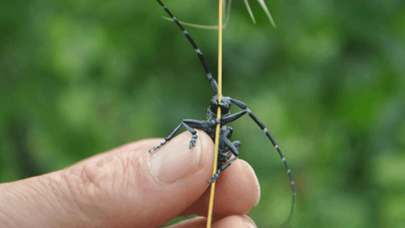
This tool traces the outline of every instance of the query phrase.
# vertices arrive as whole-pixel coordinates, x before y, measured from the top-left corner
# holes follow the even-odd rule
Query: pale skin
[[[160,143],[164,139],[149,139],[131,143],[84,160],[65,169],[47,174],[14,182],[0,184],[0,223],[2,227],[160,227],[175,217],[195,214],[199,216],[171,226],[176,228],[191,227],[205,227],[209,195],[207,182],[212,174],[214,144],[209,136],[199,130],[196,146],[190,149],[188,145],[191,137],[191,133],[185,132],[174,138],[161,148],[149,154],[148,150]],[[260,197],[260,188],[255,173],[249,164],[239,158],[230,167],[223,171],[217,181],[214,207],[213,228],[222,227],[256,227],[255,223],[246,215],[258,202]]]

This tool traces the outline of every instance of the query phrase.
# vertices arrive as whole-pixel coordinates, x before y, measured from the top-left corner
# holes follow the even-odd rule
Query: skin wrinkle
[[[60,186],[60,180],[57,179],[56,175],[60,177],[61,176],[56,173],[50,173],[49,175],[45,175],[45,177],[48,181],[49,182],[43,185],[45,185],[50,187],[52,191],[52,193],[55,197],[55,202],[57,202],[61,208],[63,210],[67,211],[64,206],[67,206],[62,204],[65,202],[59,199],[68,198],[61,190],[59,186]]]
[[[125,195],[127,195],[128,191],[128,189],[130,181],[125,181],[125,178],[126,176],[129,177],[130,172],[129,170],[131,165],[131,167],[133,166],[132,161],[132,159],[128,158],[127,157],[127,161],[126,164],[123,169],[123,174],[122,174],[120,179],[122,184],[121,184],[122,186],[125,182],[125,187],[123,186],[121,187],[124,187],[125,191]]]
[[[18,218],[14,218],[17,217],[12,215],[14,214],[6,214],[3,212],[4,213],[2,217],[1,215],[1,211],[3,210],[0,210],[0,220],[1,224],[9,225],[11,227],[17,227],[16,222],[17,220],[18,222]],[[11,199],[15,198],[16,194],[13,194],[14,191],[16,191],[12,188],[10,184],[4,184],[5,188],[4,189],[6,190],[0,192],[1,194],[5,194],[9,197],[1,198],[0,199],[0,200],[4,200],[3,199],[7,201],[7,200],[11,201]],[[22,213],[18,213],[15,215],[22,215],[23,211]],[[17,188],[16,190],[18,190]],[[20,193],[19,195],[21,195]],[[11,187],[11,190],[10,188]]]
[[[134,169],[133,173],[138,173],[135,167],[139,167],[139,161],[133,159],[135,154],[131,151],[131,156],[126,156],[126,153],[120,153],[117,155],[109,156],[106,158],[100,160],[96,166],[88,168],[83,166],[82,170],[82,179],[85,183],[82,185],[91,185],[93,184],[99,186],[101,190],[106,187],[108,188],[111,186],[110,191],[112,195],[112,198],[117,197],[117,195],[121,195],[125,192],[132,192],[128,188],[136,189],[136,187],[131,187],[131,181],[126,181],[124,180],[135,179],[129,177],[130,169]],[[112,178],[113,184],[109,186],[102,186],[105,178]],[[93,172],[100,172],[105,172],[112,173],[115,175],[101,175],[101,177],[97,177]],[[119,206],[125,204],[118,204],[113,206],[118,210],[123,209]],[[111,165],[114,170],[110,172],[107,167]],[[123,197],[125,198],[133,199],[133,197],[127,195]],[[84,191],[88,191],[90,187],[86,186]],[[106,198],[99,200],[106,202]],[[122,191],[122,186],[127,190]],[[123,215],[120,213],[115,215],[118,216]],[[124,181],[116,181],[120,179]],[[122,185],[124,182],[126,186]]]
[[[125,177],[127,177],[128,180],[133,180],[137,178],[132,176],[131,174],[137,173],[137,170],[139,166],[139,161],[136,159],[137,157],[135,153],[132,153],[135,151],[130,151],[131,155],[128,159],[128,165],[126,176],[124,171],[124,175],[123,173],[122,178],[123,183],[127,183],[125,185],[125,194],[127,197],[129,193],[133,191],[129,191],[131,188],[131,184],[134,190],[135,188],[136,190],[136,184],[133,186],[136,181],[125,181]]]
[[[73,174],[73,168],[70,168],[64,172],[61,172],[62,177],[65,182],[71,196],[72,201],[76,206],[78,210],[76,214],[78,214],[80,218],[84,221],[90,221],[90,218],[88,217],[83,209],[82,203],[80,201],[77,193],[82,191],[79,190],[82,188],[77,188],[77,192],[76,192],[74,191],[73,190],[72,184],[76,182],[77,182],[76,178],[71,178],[76,176],[78,175],[70,175]],[[85,173],[83,167],[85,166],[83,165],[81,166],[80,167],[80,172],[79,179],[85,179],[86,174]]]
[[[134,189],[140,186],[145,185],[145,182],[148,183],[152,180],[151,175],[140,175],[132,176],[129,174],[145,173],[149,172],[149,169],[144,165],[139,163],[145,163],[146,158],[143,158],[143,154],[147,154],[146,152],[144,153],[140,152],[143,147],[137,147],[139,151],[133,151],[133,150],[122,153],[121,152],[122,156],[126,156],[128,161],[127,163],[127,167],[126,171],[127,172],[122,175],[122,179],[124,180],[124,183],[127,183],[128,187],[134,188]],[[129,180],[134,180],[132,181],[128,181]],[[126,178],[127,181],[125,181]]]
[[[127,185],[129,184],[129,181],[126,181],[126,179],[129,180],[128,177],[130,172],[129,171],[130,167],[134,166],[131,163],[131,159],[127,157],[123,158],[121,157],[123,156],[117,156],[121,164],[121,166],[119,166],[119,170],[117,173],[117,169],[115,165],[114,168],[114,176],[112,176],[113,180],[112,186],[111,187],[114,194],[116,189],[118,191],[116,191],[119,195],[121,192],[123,191],[121,191],[124,184]]]
[[[44,186],[39,179],[30,179],[33,180],[29,182],[29,187],[30,191],[28,191],[31,197],[30,203],[33,205],[33,210],[39,210],[42,208],[35,208],[43,205],[40,205],[43,204],[47,205],[47,207],[45,208],[49,209],[49,206],[52,207],[52,205],[48,199],[40,193],[46,191],[41,191],[44,189],[39,189],[44,187]],[[31,203],[32,198],[33,200],[35,195],[38,199],[42,199],[40,204],[35,204],[32,201]],[[34,184],[34,182],[38,183],[40,184]]]
[[[129,169],[128,168],[128,163],[127,159],[120,158],[122,157],[120,156],[115,156],[112,158],[116,158],[116,159],[112,160],[111,163],[115,163],[116,160],[117,159],[118,159],[117,163],[121,164],[120,165],[116,164],[118,165],[113,164],[113,169],[115,170],[111,173],[115,174],[111,177],[112,179],[111,191],[114,193],[116,188],[121,189],[118,187],[122,186],[122,185],[124,182],[123,178],[127,172],[125,170]],[[121,180],[121,182],[118,181]]]
[[[55,197],[55,201],[59,203],[59,207],[57,206],[53,209],[57,210],[61,210],[61,214],[71,214],[76,218],[78,218],[83,221],[89,221],[89,219],[81,210],[77,210],[79,207],[76,201],[72,199],[72,194],[69,194],[69,191],[63,191],[61,187],[62,186],[67,186],[68,182],[65,175],[61,175],[60,172],[55,172],[45,176],[49,181],[49,185],[45,185],[47,186],[51,186],[53,190],[52,192]]]
[[[70,199],[69,202],[73,202],[75,204],[69,208],[73,209],[72,210],[74,214],[78,215],[78,217],[82,220],[87,222],[90,221],[89,217],[85,214],[83,210],[80,208],[78,200],[73,197],[73,194],[70,187],[69,189],[70,191],[66,194],[64,195],[68,195],[70,196],[69,199]],[[66,186],[69,186],[69,181],[67,180],[66,175],[61,175],[62,178],[60,179],[64,181]],[[77,210],[74,209],[76,208]],[[63,192],[62,190],[61,192]],[[71,194],[68,194],[69,193]]]
[[[114,186],[114,177],[109,175],[115,171],[106,170],[102,173],[99,172],[103,170],[103,166],[112,161],[117,161],[117,159],[113,158],[115,156],[112,156],[107,159],[101,159],[99,162],[95,163],[95,161],[78,167],[80,171],[80,175],[69,175],[69,180],[76,184],[75,188],[71,183],[69,189],[74,192],[76,192],[71,189],[77,189],[78,194],[73,194],[81,213],[80,213],[82,220],[95,220],[89,217],[88,213],[92,213],[96,210],[101,210],[102,212],[109,198],[115,198],[104,194],[110,191],[103,190],[105,187],[102,182],[109,178],[113,177],[112,178],[113,183],[110,187]],[[72,173],[77,173],[74,167],[73,169],[68,172]],[[115,167],[115,163],[114,165],[111,167]]]
[[[87,165],[82,165],[82,166],[75,168],[69,170],[68,173],[74,174],[66,176],[68,187],[72,194],[74,200],[78,206],[79,210],[90,220],[90,218],[87,214],[85,209],[86,205],[93,202],[97,202],[98,198],[94,193],[94,190],[92,195],[88,190],[90,186],[97,187],[96,183],[94,183],[86,170]],[[76,169],[80,170],[80,175],[76,175]],[[93,162],[89,164],[90,165],[96,166]],[[73,184],[77,186],[75,188]],[[94,197],[97,197],[95,201]],[[77,189],[75,190],[72,189]]]
[[[89,198],[91,199],[95,197],[95,191],[96,193],[97,189],[100,189],[100,186],[98,186],[98,182],[95,181],[94,177],[95,176],[90,173],[93,168],[95,164],[91,163],[90,164],[82,166],[82,171],[80,176],[78,181],[78,186],[82,186],[82,188],[78,187],[83,191],[79,191],[82,195],[85,198]],[[91,187],[94,190],[91,192],[89,191]],[[87,197],[90,196],[92,197]]]
[[[120,156],[115,155],[111,155],[95,163],[97,164],[96,168],[92,169],[90,169],[88,174],[91,174],[91,176],[94,176],[93,181],[99,188],[101,192],[105,192],[102,189],[108,186],[104,186],[107,179],[107,182],[112,181],[111,188],[111,190],[114,190],[115,182],[115,175],[119,175],[122,174],[122,168],[123,170],[122,164],[123,162]]]
[[[128,143],[126,144],[110,150],[108,151],[101,152],[101,153],[85,159],[76,163],[69,167],[72,167],[85,164],[91,162],[97,163],[101,159],[113,154],[122,154],[129,153],[140,150],[140,149],[146,147],[143,145],[149,145],[151,141],[156,141],[157,145],[161,140],[157,138],[154,139],[145,139],[135,142]]]
[[[43,175],[44,178],[40,178],[36,180],[41,184],[39,185],[44,187],[46,186],[51,188],[52,190],[49,194],[55,199],[54,201],[50,201],[48,197],[49,195],[46,196],[46,199],[44,196],[44,202],[49,204],[51,208],[56,209],[60,208],[64,211],[66,212],[65,208],[60,205],[63,205],[59,201],[58,199],[57,192],[59,192],[59,189],[55,188],[55,185],[52,183],[54,182],[50,177],[50,175]],[[59,205],[61,207],[58,207],[58,205],[54,205],[54,204],[50,202],[59,202]]]
[[[105,196],[104,192],[108,192],[104,190],[105,186],[103,186],[103,185],[105,181],[103,180],[109,180],[111,175],[115,170],[109,170],[103,171],[104,166],[109,167],[105,164],[115,158],[109,156],[107,161],[103,159],[95,164],[91,164],[88,166],[85,165],[83,168],[87,178],[89,181],[83,183],[84,189],[84,191],[89,197],[92,201],[98,201],[102,200]],[[114,181],[114,177],[110,180]],[[115,169],[114,165],[112,169]]]
[[[25,212],[30,214],[36,211],[41,211],[42,206],[45,208],[44,212],[48,214],[54,212],[58,207],[53,204],[55,197],[55,193],[47,191],[50,184],[49,175],[44,175],[39,178],[33,178],[27,179],[25,186],[22,186],[25,188],[12,189],[10,190],[15,192],[19,197],[19,202],[27,201],[26,203],[30,206],[24,210]],[[38,216],[31,220],[31,224],[43,223],[44,219],[42,216]],[[24,217],[27,216],[22,214],[24,212],[20,210],[18,214]],[[42,194],[44,192],[48,192],[46,195]],[[25,200],[21,201],[21,196]]]

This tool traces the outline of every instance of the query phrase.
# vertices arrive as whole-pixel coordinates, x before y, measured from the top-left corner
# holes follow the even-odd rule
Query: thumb
[[[190,132],[185,132],[176,137],[154,152],[148,153],[149,149],[159,144],[162,140],[152,139],[135,142],[85,160],[66,169],[60,171],[34,178],[46,178],[48,181],[33,181],[38,184],[46,183],[45,191],[36,191],[41,196],[31,195],[33,204],[37,200],[46,200],[50,202],[38,204],[30,215],[38,221],[44,221],[46,226],[93,227],[107,226],[122,227],[132,226],[137,227],[158,227],[171,220],[195,202],[209,186],[207,182],[211,175],[213,151],[214,147],[211,138],[202,131],[198,131],[197,143],[190,150],[189,143],[191,136]],[[13,184],[24,184],[24,180]],[[47,208],[41,209],[41,207],[51,207],[52,209]],[[42,214],[45,210],[48,213]]]

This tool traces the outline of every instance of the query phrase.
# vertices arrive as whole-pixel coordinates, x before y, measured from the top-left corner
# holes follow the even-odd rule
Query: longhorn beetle
[[[157,0],[167,13],[183,32],[195,50],[204,69],[212,88],[217,94],[210,100],[210,106],[207,110],[207,120],[184,119],[174,130],[170,135],[165,138],[165,141],[154,147],[148,151],[151,152],[159,148],[172,139],[182,126],[186,128],[192,135],[191,139],[189,143],[189,148],[191,148],[195,145],[197,137],[197,131],[192,128],[194,128],[202,130],[208,134],[214,142],[215,140],[216,125],[220,123],[220,134],[218,160],[218,164],[217,171],[208,182],[211,183],[217,179],[221,171],[225,170],[228,167],[236,160],[239,154],[238,149],[241,144],[240,141],[231,142],[230,139],[234,130],[229,126],[227,124],[236,120],[246,114],[261,128],[269,139],[279,154],[283,162],[289,177],[292,191],[292,205],[289,216],[285,224],[289,222],[292,218],[295,206],[295,195],[296,197],[295,187],[292,175],[285,158],[279,147],[263,123],[259,121],[257,117],[248,109],[246,104],[230,97],[223,96],[220,103],[218,100],[218,87],[217,83],[210,73],[208,66],[202,53],[192,38],[177,19],[161,1]],[[232,103],[243,110],[234,114],[229,113]],[[216,113],[219,106],[222,114],[219,120],[217,117]],[[232,154],[235,157],[231,158]]]

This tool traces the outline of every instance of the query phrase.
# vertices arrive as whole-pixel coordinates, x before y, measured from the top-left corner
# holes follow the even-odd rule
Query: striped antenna
[[[180,23],[173,15],[163,3],[159,0],[157,0],[167,13],[178,26],[183,32],[190,43],[193,47],[197,54],[204,69],[213,90],[217,93],[218,93],[218,86],[217,82],[213,78],[211,73],[209,69],[205,59],[202,53],[192,38],[189,34]]]

